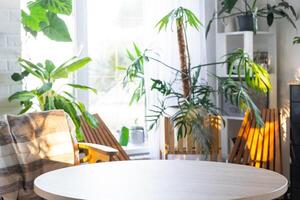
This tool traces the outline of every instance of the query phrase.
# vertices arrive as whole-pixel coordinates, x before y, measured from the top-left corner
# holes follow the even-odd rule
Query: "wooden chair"
[[[193,155],[202,153],[202,149],[200,145],[196,143],[194,138],[192,134],[187,135],[186,137],[182,138],[177,141],[176,134],[174,130],[174,127],[169,118],[164,118],[164,146],[162,150],[161,151],[161,155],[162,159],[167,159],[170,154]],[[211,133],[212,139],[211,149],[210,154],[210,160],[221,160],[221,153],[220,134],[222,122],[221,118],[218,116],[211,116],[207,121],[207,125]]]
[[[114,148],[115,149],[119,151],[111,157],[112,162],[113,161],[117,161],[130,160],[129,156],[126,153],[119,143],[105,124],[98,114],[94,114],[94,117],[99,121],[99,125],[98,128],[92,129],[81,116],[81,120],[82,129],[85,138],[85,142],[103,145]]]
[[[81,150],[85,151],[86,153],[85,157],[80,160],[81,163],[95,163],[100,161],[103,162],[112,161],[114,156],[118,153],[118,150],[115,149],[107,146],[97,144],[87,143],[78,143],[78,149]]]
[[[234,163],[248,165],[253,166],[259,168],[263,168],[275,171],[282,174],[281,144],[280,125],[280,114],[278,109],[262,109],[262,117],[264,121],[264,127],[258,127],[255,119],[250,112],[247,112],[243,121],[236,140],[231,153],[229,157],[229,162]]]

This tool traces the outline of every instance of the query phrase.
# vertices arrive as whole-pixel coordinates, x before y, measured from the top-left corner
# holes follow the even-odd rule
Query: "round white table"
[[[77,199],[100,200],[197,200],[201,199],[205,200],[214,199],[263,199],[261,200],[273,199],[282,196],[287,190],[288,180],[283,176],[274,172],[262,169],[240,165],[213,162],[176,160],[166,161],[153,161],[128,161],[101,163],[96,164],[76,166],[53,171],[42,175],[35,179],[34,186],[34,191],[43,198],[56,200]]]

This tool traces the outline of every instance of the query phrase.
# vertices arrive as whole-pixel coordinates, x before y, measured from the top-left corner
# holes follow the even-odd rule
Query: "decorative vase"
[[[237,16],[238,26],[239,27],[239,31],[252,31],[256,32],[257,30],[257,18],[252,14],[249,14],[245,15]]]

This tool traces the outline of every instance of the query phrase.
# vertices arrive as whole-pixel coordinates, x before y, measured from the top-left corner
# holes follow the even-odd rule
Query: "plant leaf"
[[[72,40],[70,36],[70,34],[66,25],[64,21],[55,14],[51,13],[48,13],[49,25],[50,26],[48,26],[42,30],[43,32],[49,39],[57,41],[66,42],[71,42]]]
[[[52,83],[47,83],[49,82],[45,83],[38,89],[37,90],[38,95],[41,95],[52,89]]]
[[[48,9],[50,11],[57,14],[71,15],[72,11],[72,0],[43,0],[43,2],[42,2]]]
[[[270,27],[273,23],[274,19],[274,14],[273,13],[269,13],[267,16],[267,22]]]
[[[76,84],[67,84],[67,85],[77,89],[86,90],[90,90],[97,94],[97,90],[94,88],[88,86]]]
[[[93,128],[97,128],[99,125],[99,123],[97,119],[91,114],[87,111],[83,103],[81,102],[79,102],[76,104],[83,116],[85,121],[87,122],[89,126]]]
[[[17,92],[13,94],[8,98],[9,102],[14,101],[12,100],[24,101],[28,101],[35,97],[35,94],[33,92],[29,91],[20,91],[18,92]]]
[[[68,71],[66,72],[73,72],[78,70],[82,68],[91,61],[91,58],[87,57],[80,59],[66,66],[65,65],[65,69]]]
[[[51,60],[46,60],[45,62],[45,66],[46,70],[48,73],[50,75],[52,71],[56,68],[54,64]]]

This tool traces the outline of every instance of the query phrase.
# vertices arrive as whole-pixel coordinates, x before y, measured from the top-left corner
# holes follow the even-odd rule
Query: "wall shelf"
[[[261,27],[261,29],[256,34],[251,31],[241,31],[225,32],[226,29],[222,21],[216,20],[215,26],[216,34],[216,62],[224,62],[226,58],[225,55],[231,53],[237,49],[242,49],[253,59],[263,58],[266,57],[266,66],[270,73],[270,77],[272,86],[272,91],[269,92],[268,96],[257,96],[257,104],[260,104],[260,107],[264,107],[277,108],[277,39],[275,23],[272,28]],[[222,155],[225,160],[230,152],[229,142],[229,138],[235,137],[243,119],[244,113],[239,112],[237,108],[236,109],[224,100],[222,93],[217,96],[217,106],[223,110],[224,118],[226,124],[222,132]],[[228,64],[220,64],[216,66],[216,72],[217,76],[225,78],[229,76]],[[218,11],[218,0],[215,0],[216,7],[214,11]],[[232,75],[231,78],[238,78],[238,75]],[[256,95],[255,93],[250,95],[252,96]]]

